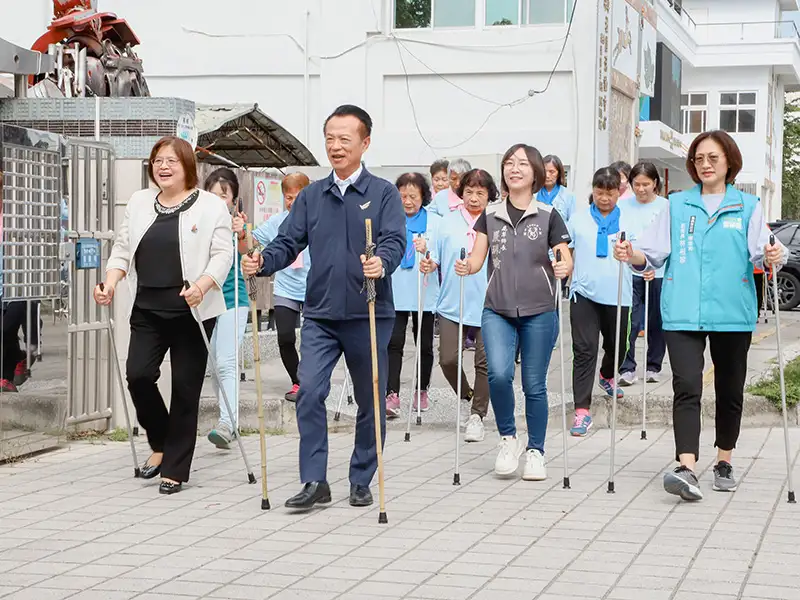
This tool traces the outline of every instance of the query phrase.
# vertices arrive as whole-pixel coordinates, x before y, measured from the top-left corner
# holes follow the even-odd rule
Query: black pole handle
[[[187,281],[189,280],[184,280],[183,285],[184,283],[184,288],[188,290],[191,286],[191,284]]]
[[[626,240],[626,234],[623,230],[621,233],[620,231],[619,241],[621,242],[625,242]]]
[[[462,260],[462,261],[466,259],[466,252],[465,248],[462,248],[460,252],[460,260]]]
[[[426,251],[425,259],[428,260],[430,259],[430,251]]]
[[[101,281],[98,285],[101,292],[104,292],[104,283],[102,282]]]
[[[557,250],[556,251],[556,262],[561,262],[562,258],[562,253],[560,249],[559,249]]]
[[[775,244],[775,238],[774,234],[770,234],[769,243],[772,246],[776,245]]]

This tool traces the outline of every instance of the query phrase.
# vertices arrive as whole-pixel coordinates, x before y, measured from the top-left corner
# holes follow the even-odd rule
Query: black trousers
[[[296,346],[296,330],[297,320],[300,313],[284,306],[276,306],[274,309],[274,315],[277,332],[277,337],[280,356],[285,369],[291,380],[293,385],[299,385],[298,372],[299,358]]]
[[[714,371],[714,383],[716,398],[716,410],[715,423],[716,433],[715,446],[723,450],[731,450],[735,447],[740,431],[747,371],[747,358],[752,336],[752,332],[702,332],[666,331],[666,337],[673,377],[673,425],[676,448],[676,457],[681,454],[692,454],[699,460],[699,440],[701,428],[701,401],[703,385],[704,353],[708,338]]]
[[[620,336],[618,341],[619,347],[619,363],[615,369],[614,360],[615,356],[616,306],[596,303],[576,293],[575,300],[570,307],[570,314],[573,356],[573,390],[575,409],[589,409],[591,405],[592,391],[594,385],[600,336],[602,335],[602,346],[604,353],[601,361],[600,376],[606,379],[614,378],[626,355],[629,324],[629,307],[622,307]]]
[[[648,331],[648,344],[646,362],[646,371],[661,372],[663,360],[666,353],[666,345],[662,323],[660,304],[663,279],[657,278],[649,282]],[[646,283],[642,277],[633,277],[631,323],[627,355],[620,371],[621,373],[636,372],[637,368],[635,353],[635,345],[638,338],[639,332],[643,330],[645,307],[645,293]]]
[[[25,302],[11,302],[2,304],[2,315],[0,327],[0,335],[2,339],[0,346],[0,379],[5,379],[13,382],[16,364],[26,356],[20,346],[19,331],[26,314]]]
[[[760,316],[760,312],[764,307],[764,285],[765,273],[754,273],[754,281],[756,290],[757,308],[757,317]]]
[[[207,350],[197,323],[190,312],[170,318],[165,318],[153,312],[134,307],[130,318],[131,334],[126,369],[128,385],[139,422],[146,431],[149,445],[154,452],[163,452],[161,471],[162,477],[181,482],[188,481],[196,441],[199,404],[207,362]],[[168,411],[157,385],[164,356],[169,349],[171,357],[172,375],[171,403]],[[202,324],[210,340],[216,319],[211,319]]]
[[[400,379],[409,313],[411,315],[413,336],[416,344],[418,332],[418,311],[397,311],[394,326],[388,348],[389,373],[386,394],[400,393]],[[421,361],[421,377],[420,384],[423,391],[429,388],[434,361],[433,341],[434,337],[434,312],[423,312],[422,321],[422,336],[420,341]]]

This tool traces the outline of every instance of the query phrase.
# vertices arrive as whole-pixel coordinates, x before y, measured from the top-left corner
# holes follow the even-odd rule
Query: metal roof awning
[[[197,105],[195,124],[199,135],[197,145],[200,152],[199,158],[204,161],[221,164],[228,164],[225,159],[245,168],[282,168],[292,166],[318,166],[318,162],[310,151],[293,135],[260,110],[257,104],[235,104],[231,105]]]

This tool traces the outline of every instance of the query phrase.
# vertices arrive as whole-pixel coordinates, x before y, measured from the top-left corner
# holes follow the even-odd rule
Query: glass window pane
[[[721,129],[727,132],[736,132],[737,118],[737,110],[720,110],[720,129]]]
[[[756,111],[751,109],[738,110],[738,131],[741,133],[755,132]]]
[[[486,8],[486,20],[485,24],[489,26],[494,25],[518,25],[519,0],[486,0],[485,6]]]
[[[756,93],[739,93],[739,105],[752,105],[756,104]]]
[[[475,0],[436,0],[434,7],[435,11],[433,21],[435,27],[467,27],[475,25]]]
[[[690,133],[701,133],[703,130],[703,121],[704,111],[693,110],[690,114]]]
[[[691,104],[694,106],[703,106],[707,104],[706,99],[706,94],[691,94]]]
[[[529,0],[529,24],[536,24],[566,23],[565,15],[566,13],[565,0]]]
[[[687,94],[682,94],[681,97],[681,104],[685,106],[689,104],[689,95]]]
[[[722,93],[720,96],[720,105],[737,105],[737,93]]]
[[[775,235],[784,245],[788,246],[791,242],[794,235],[797,229],[797,225],[790,225],[780,229]]]
[[[395,28],[401,29],[408,28],[427,28],[431,26],[431,0],[395,0]]]

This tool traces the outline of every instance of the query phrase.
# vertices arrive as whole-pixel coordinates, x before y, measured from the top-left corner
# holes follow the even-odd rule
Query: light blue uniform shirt
[[[428,206],[428,212],[444,217],[448,216],[452,212],[449,205],[451,195],[455,195],[452,191],[449,187],[441,191],[436,194],[431,202]]]
[[[392,275],[392,287],[395,307],[395,311],[418,311],[418,292],[419,254],[415,252],[414,266],[408,270],[400,266]],[[423,312],[435,312],[437,305],[440,287],[438,279],[438,273],[423,275],[422,282],[423,306]],[[438,237],[443,218],[438,215],[428,212],[426,232],[422,234],[425,239],[431,259],[438,264]]]
[[[609,235],[608,256],[601,258],[596,256],[597,225],[590,213],[589,206],[575,212],[567,225],[572,241],[574,268],[572,282],[570,286],[570,298],[578,293],[582,296],[599,304],[617,306],[617,301],[620,263],[613,258],[613,251],[619,234]],[[630,307],[632,302],[632,278],[631,269],[626,266],[623,270],[622,306]],[[634,242],[636,233],[624,210],[620,207],[620,231],[624,231],[628,240]]]
[[[437,243],[438,263],[441,267],[442,281],[436,310],[439,315],[457,323],[459,319],[459,311],[460,277],[455,274],[454,267],[456,261],[460,256],[461,248],[468,248],[467,232],[469,228],[460,211],[453,211],[441,222]],[[463,322],[465,326],[480,327],[487,286],[487,264],[485,260],[480,272],[464,277],[464,305]]]
[[[307,247],[301,254],[304,265],[300,268],[288,267],[274,274],[274,296],[286,298],[299,302],[305,302],[307,278],[310,268],[310,254]],[[284,211],[273,216],[253,231],[254,238],[265,247],[278,235],[279,228],[289,215],[289,211]]]
[[[576,210],[577,203],[575,195],[565,187],[560,186],[559,192],[553,200],[552,205],[560,214],[565,223],[568,223],[570,219]],[[541,193],[537,194],[537,196],[541,202]]]
[[[657,196],[651,203],[640,203],[635,196],[620,200],[618,203],[622,212],[625,213],[631,223],[631,230],[630,234],[640,238],[643,233],[648,230],[650,226],[661,212],[669,207],[669,202],[665,197]],[[656,278],[663,278],[665,270],[664,266],[656,270]],[[641,273],[634,271],[634,276],[641,277]]]

